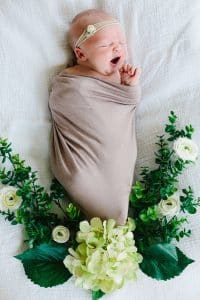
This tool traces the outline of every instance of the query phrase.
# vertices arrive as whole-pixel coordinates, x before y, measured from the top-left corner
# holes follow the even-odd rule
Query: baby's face
[[[100,30],[82,44],[80,47],[84,55],[82,62],[88,67],[97,72],[104,75],[109,75],[117,71],[123,64],[126,58],[127,51],[125,35],[118,24],[113,24]]]

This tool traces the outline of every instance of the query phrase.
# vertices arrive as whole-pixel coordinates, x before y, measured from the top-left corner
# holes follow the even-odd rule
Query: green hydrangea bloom
[[[90,289],[94,291],[100,290],[105,293],[109,293],[123,286],[126,281],[136,279],[136,272],[139,268],[139,264],[142,260],[142,256],[137,251],[132,231],[135,229],[135,221],[129,217],[127,223],[123,226],[117,226],[114,220],[110,219],[102,222],[100,218],[93,218],[90,222],[86,221],[80,222],[80,229],[77,233],[76,239],[79,244],[75,251],[71,247],[69,250],[70,255],[66,256],[64,263],[68,269],[76,278],[76,285],[85,289]]]

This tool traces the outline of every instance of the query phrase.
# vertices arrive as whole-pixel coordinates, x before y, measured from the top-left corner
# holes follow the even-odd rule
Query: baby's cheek
[[[123,54],[124,60],[126,60],[128,56],[128,51],[126,46],[123,51],[122,50]]]

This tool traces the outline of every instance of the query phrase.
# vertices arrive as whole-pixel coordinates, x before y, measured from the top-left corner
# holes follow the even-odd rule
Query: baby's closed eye
[[[119,41],[118,43],[112,42],[106,42],[98,45],[98,47],[111,47],[116,44],[119,44],[121,46],[125,46],[126,44],[126,42],[124,41]]]
[[[106,43],[103,43],[98,45],[98,47],[107,47],[112,46],[113,43],[108,43],[110,42]]]

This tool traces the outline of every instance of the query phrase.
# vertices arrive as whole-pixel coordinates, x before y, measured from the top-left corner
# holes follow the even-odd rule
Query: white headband
[[[119,22],[117,20],[113,19],[105,21],[104,21],[89,25],[87,27],[83,32],[78,39],[75,44],[75,48],[78,47],[89,38],[95,34],[98,31],[107,26],[109,26],[115,24],[119,24]]]

